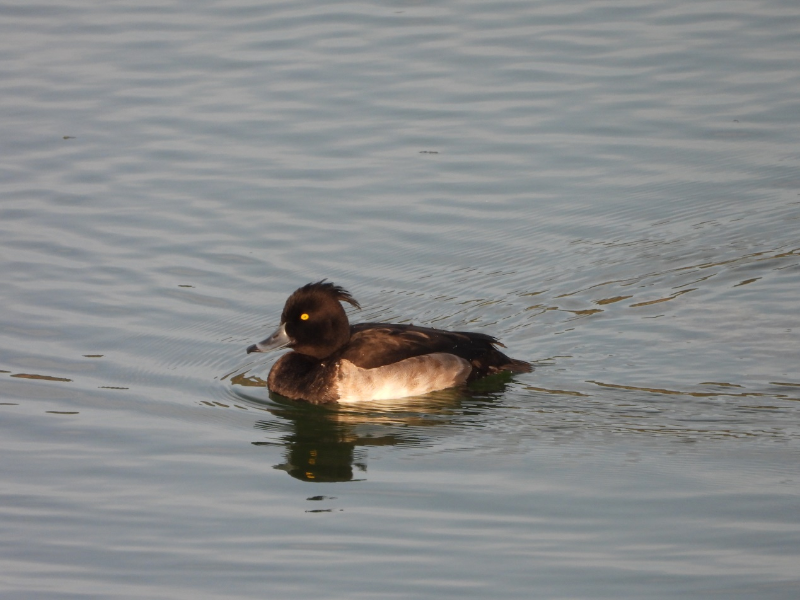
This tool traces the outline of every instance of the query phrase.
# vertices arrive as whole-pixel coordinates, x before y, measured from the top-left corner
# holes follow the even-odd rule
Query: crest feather
[[[297,292],[306,293],[318,293],[331,296],[339,301],[346,302],[350,304],[356,308],[361,309],[360,305],[351,295],[348,291],[341,287],[323,279],[317,282],[310,283],[297,290]]]

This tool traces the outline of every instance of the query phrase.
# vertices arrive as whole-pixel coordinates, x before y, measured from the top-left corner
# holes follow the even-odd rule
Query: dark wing
[[[383,366],[416,356],[441,352],[453,354],[471,362],[472,372],[470,379],[505,370],[517,372],[529,372],[531,367],[528,363],[511,359],[494,347],[503,345],[492,336],[480,333],[447,331],[411,325],[386,324],[382,323],[364,323],[351,326],[351,339],[340,356],[361,368],[374,368]]]

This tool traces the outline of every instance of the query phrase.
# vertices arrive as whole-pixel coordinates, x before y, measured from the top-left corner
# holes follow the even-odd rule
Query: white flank
[[[350,403],[374,400],[381,400],[420,395],[433,391],[455,386],[465,382],[471,370],[471,365],[465,360],[450,353],[434,353],[407,359],[393,364],[371,369],[363,369],[346,360],[342,361],[339,369],[337,385],[340,403]]]

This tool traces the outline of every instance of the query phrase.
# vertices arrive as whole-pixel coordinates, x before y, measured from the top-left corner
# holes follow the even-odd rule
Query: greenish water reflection
[[[480,413],[492,407],[494,398],[503,394],[512,380],[511,374],[499,374],[473,383],[468,388],[443,390],[422,397],[378,402],[355,406],[320,406],[294,401],[270,392],[269,398],[273,404],[266,409],[279,420],[287,431],[280,438],[280,442],[255,441],[254,445],[274,446],[279,443],[286,449],[284,462],[274,466],[297,479],[310,482],[337,482],[358,480],[367,470],[367,454],[359,449],[380,446],[420,446],[433,443],[434,435],[425,434],[429,428],[465,424],[465,418],[480,423]],[[253,424],[256,428],[271,432],[276,430],[276,422],[267,420],[260,420]]]

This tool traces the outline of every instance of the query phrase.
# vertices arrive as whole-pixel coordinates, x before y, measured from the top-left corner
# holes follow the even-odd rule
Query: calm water
[[[128,598],[797,598],[800,593],[800,8],[795,0],[752,2],[532,2],[93,2],[0,3],[0,481],[0,596],[5,599]],[[246,356],[245,347],[271,331],[291,290],[323,276],[349,289],[365,309],[349,313],[354,321],[390,320],[487,332],[503,339],[512,356],[535,362],[535,372],[408,400],[341,409],[312,407],[269,396],[263,380],[277,355]]]

